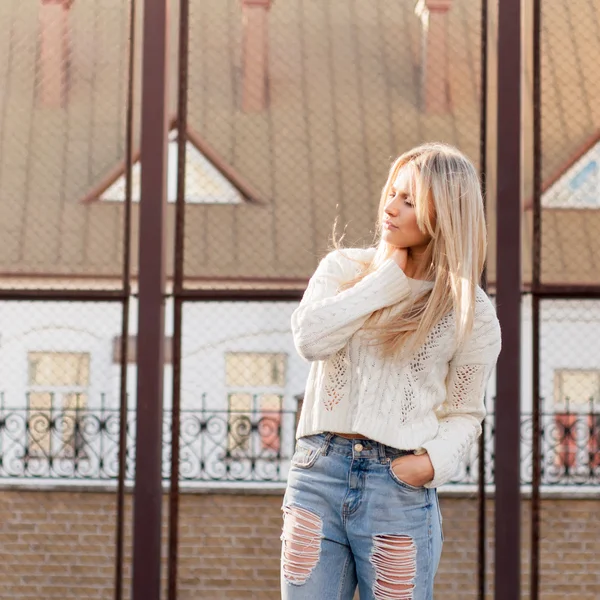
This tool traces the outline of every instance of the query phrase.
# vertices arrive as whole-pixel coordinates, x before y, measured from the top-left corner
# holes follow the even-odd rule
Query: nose
[[[394,217],[398,215],[399,210],[393,199],[388,201],[387,205],[385,206],[384,211],[387,215]]]

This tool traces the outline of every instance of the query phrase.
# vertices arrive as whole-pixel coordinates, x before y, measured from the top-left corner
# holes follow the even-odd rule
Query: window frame
[[[32,459],[69,459],[76,460],[88,458],[85,448],[85,440],[81,432],[81,424],[87,411],[91,376],[92,357],[90,352],[38,351],[28,351],[27,356],[26,426],[27,430],[25,450],[25,455]],[[70,356],[85,357],[87,361],[86,370],[86,381],[82,383],[66,384],[32,383],[31,360],[34,355],[51,356]],[[41,429],[43,436],[36,439],[31,432],[36,430],[36,423],[42,423],[46,420],[46,430]],[[39,408],[33,407],[36,398],[42,398],[48,396],[47,406]],[[59,414],[59,429],[56,425],[56,414]],[[75,407],[70,406],[73,397],[75,401]],[[69,428],[69,419],[73,422]]]
[[[227,426],[226,457],[231,458],[242,458],[281,459],[282,416],[287,378],[288,354],[283,352],[243,352],[225,352],[225,382],[227,402]],[[228,357],[244,355],[252,357],[270,356],[281,362],[281,371],[272,378],[280,381],[270,385],[241,385],[231,380],[228,362]],[[232,402],[244,397],[248,399],[247,408],[232,408]],[[261,405],[263,400],[270,402],[274,400],[278,401],[278,408],[266,408]]]

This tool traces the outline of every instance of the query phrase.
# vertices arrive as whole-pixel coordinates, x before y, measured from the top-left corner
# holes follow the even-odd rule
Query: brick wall
[[[0,491],[0,600],[76,599],[113,599],[115,495],[110,493],[74,492]],[[183,494],[181,504],[181,536],[179,578],[180,600],[201,598],[279,599],[280,495]],[[600,518],[597,500],[546,499],[542,508],[542,600],[597,600],[600,596]],[[445,548],[437,580],[437,588],[444,600],[476,600],[477,558],[476,542],[477,508],[476,499],[443,497]],[[525,501],[523,508],[524,538],[523,548],[524,598],[527,590],[529,502]],[[131,503],[128,497],[127,510],[126,552],[129,557],[131,549]],[[493,539],[488,542],[488,570],[492,581]],[[493,537],[493,504],[489,501],[488,530]],[[129,597],[130,573],[128,563],[125,569],[125,598]]]

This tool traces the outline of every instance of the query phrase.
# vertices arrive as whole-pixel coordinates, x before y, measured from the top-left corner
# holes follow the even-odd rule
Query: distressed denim
[[[304,437],[297,440],[283,503],[283,525],[281,557],[281,582],[282,600],[352,600],[357,586],[362,600],[433,600],[433,579],[439,563],[443,542],[442,521],[436,489],[414,487],[398,479],[391,469],[391,461],[410,452],[395,449],[372,440],[348,439],[328,432]]]

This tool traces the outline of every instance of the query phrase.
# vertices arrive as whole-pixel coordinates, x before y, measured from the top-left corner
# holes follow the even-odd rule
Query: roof
[[[240,111],[242,14],[237,0],[191,0],[189,126],[219,156],[228,173],[246,183],[264,202],[187,206],[185,271],[189,286],[222,278],[231,281],[254,280],[302,285],[327,247],[334,218],[347,225],[346,244],[370,243],[380,194],[390,163],[398,154],[423,141],[435,139],[456,144],[477,163],[479,150],[479,1],[455,0],[449,15],[447,55],[440,65],[440,76],[447,76],[451,110],[444,114],[426,114],[420,98],[420,23],[410,2],[304,2],[300,0],[273,3],[269,13],[268,107],[264,112],[248,114]],[[113,202],[80,202],[112,175],[124,156],[128,43],[128,7],[122,0],[74,3],[70,15],[72,38],[69,101],[64,109],[47,109],[36,104],[37,4],[12,1],[0,3],[0,34],[0,233],[0,272],[17,276],[102,279],[121,276],[123,206]],[[544,3],[543,80],[544,84],[543,177],[547,181],[600,126],[596,56],[600,55],[600,41],[594,24],[600,20],[600,2]],[[549,251],[542,268],[546,282],[597,282],[598,274],[590,268],[600,249],[599,235],[566,235],[566,231],[600,231],[599,212],[544,210],[544,244],[552,250],[560,240],[569,246],[561,256]],[[494,197],[490,194],[491,281],[494,277]],[[137,54],[135,138],[139,139],[139,47]],[[494,83],[490,83],[490,148],[494,147]],[[531,158],[526,158],[526,189],[531,189]],[[169,232],[173,236],[174,206],[168,206]],[[577,266],[564,259],[571,248],[578,258]],[[528,132],[532,114],[526,103],[524,126]],[[176,71],[176,42],[173,38],[171,67]],[[531,95],[531,69],[526,76],[526,94]],[[492,158],[489,173],[490,191],[495,179]],[[170,93],[171,108],[175,108],[175,80]],[[524,250],[524,277],[531,269]],[[526,216],[523,239],[530,239]]]

